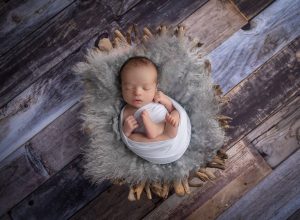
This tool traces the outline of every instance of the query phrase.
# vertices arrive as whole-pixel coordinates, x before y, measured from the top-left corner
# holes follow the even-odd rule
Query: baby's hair
[[[129,58],[123,63],[123,64],[120,69],[118,76],[119,83],[120,85],[122,81],[121,76],[123,72],[132,67],[143,66],[150,66],[154,67],[158,75],[158,68],[156,64],[150,59],[146,57],[142,56],[134,56]]]

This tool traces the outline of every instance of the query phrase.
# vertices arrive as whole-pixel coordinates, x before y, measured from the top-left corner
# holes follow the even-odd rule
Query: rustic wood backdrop
[[[131,219],[300,219],[300,77],[300,0],[188,0],[184,1],[166,0],[122,0],[2,0],[0,6],[0,219]],[[104,36],[112,36],[114,29],[125,30],[133,23],[141,27],[146,26],[153,29],[159,25],[183,25],[187,27],[187,34],[199,39],[207,57],[211,60],[213,81],[220,84],[230,102],[225,107],[223,113],[232,117],[231,129],[227,132],[229,141],[225,148],[229,156],[225,171],[214,170],[217,179],[213,182],[206,182],[202,188],[193,188],[189,196],[182,197],[172,194],[165,201],[157,197],[149,201],[144,193],[140,201],[132,202],[127,201],[128,187],[112,185],[108,180],[98,185],[91,185],[82,175],[80,148],[86,143],[86,136],[80,129],[79,111],[82,107],[78,102],[83,89],[72,73],[71,68],[77,62],[82,60],[87,48],[94,47],[97,40]]]

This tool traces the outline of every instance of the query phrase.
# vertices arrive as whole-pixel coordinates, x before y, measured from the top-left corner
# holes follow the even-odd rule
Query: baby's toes
[[[165,118],[168,123],[171,123],[171,115],[167,114]]]
[[[147,110],[144,110],[141,114],[141,116],[146,118],[149,117],[149,114]]]

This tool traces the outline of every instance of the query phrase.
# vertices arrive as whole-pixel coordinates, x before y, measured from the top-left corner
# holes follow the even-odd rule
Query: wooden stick
[[[98,48],[102,51],[104,51],[109,52],[113,47],[111,42],[109,38],[103,38],[99,41],[98,46]]]
[[[147,181],[145,185],[145,189],[147,196],[147,198],[151,200],[152,198],[152,196],[150,188],[150,183]]]
[[[185,191],[180,179],[175,180],[173,182],[173,186],[175,190],[175,193],[179,196],[183,196],[185,195]]]
[[[212,180],[216,179],[216,176],[210,171],[206,168],[200,168],[199,171],[206,174],[210,180]]]
[[[185,177],[182,181],[183,186],[186,194],[190,194],[191,192],[189,186],[188,179],[186,178]]]

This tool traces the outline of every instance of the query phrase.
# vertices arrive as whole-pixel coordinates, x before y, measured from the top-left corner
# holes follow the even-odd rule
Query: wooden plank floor
[[[0,3],[0,220],[17,219],[300,219],[299,135],[300,117],[299,105],[300,81],[300,0],[249,0],[149,1],[132,0],[128,1],[83,1],[79,0],[49,1],[28,0],[24,1],[4,1]],[[190,196],[178,197],[173,191],[166,201],[155,196],[153,200],[148,200],[144,193],[140,201],[132,202],[127,201],[128,186],[113,186],[108,180],[98,185],[91,185],[82,175],[80,148],[86,144],[86,135],[80,129],[79,111],[82,107],[78,102],[82,89],[70,69],[77,62],[82,60],[86,49],[93,47],[99,36],[110,36],[114,29],[125,30],[132,23],[153,28],[161,24],[186,25],[188,34],[200,40],[204,54],[211,60],[213,81],[220,84],[230,102],[224,108],[224,114],[231,116],[233,128],[227,131],[229,140],[224,148],[230,156],[225,171],[212,169],[217,178],[214,182],[207,182],[200,188],[192,188]]]

